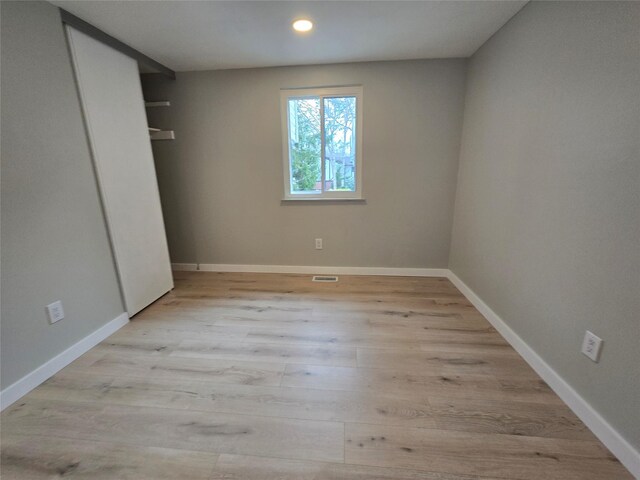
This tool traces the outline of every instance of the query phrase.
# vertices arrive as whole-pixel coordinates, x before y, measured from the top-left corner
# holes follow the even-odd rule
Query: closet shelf
[[[163,130],[159,130],[155,131],[150,131],[150,134],[151,140],[174,140],[175,138],[175,133],[173,130],[161,131]]]
[[[175,134],[173,130],[163,130],[155,128],[150,127],[148,128],[151,140],[175,140]],[[145,101],[145,107],[166,107],[170,106],[170,101]]]
[[[166,107],[170,106],[170,102],[168,101],[155,101],[153,102],[145,102],[145,107]]]

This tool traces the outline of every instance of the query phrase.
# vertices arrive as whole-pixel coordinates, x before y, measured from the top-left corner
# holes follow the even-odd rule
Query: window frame
[[[281,100],[281,122],[283,157],[284,194],[283,200],[303,201],[310,200],[316,201],[329,200],[362,200],[362,172],[363,162],[362,158],[363,116],[363,85],[348,86],[308,88],[292,88],[280,90]],[[293,98],[304,98],[306,97],[319,97],[321,108],[321,186],[324,190],[319,193],[293,193],[291,187],[291,171],[289,147],[289,114],[288,101]],[[354,96],[356,100],[356,153],[355,158],[356,166],[355,179],[356,187],[355,191],[324,191],[325,181],[325,162],[324,153],[325,149],[324,126],[324,98],[341,97]]]

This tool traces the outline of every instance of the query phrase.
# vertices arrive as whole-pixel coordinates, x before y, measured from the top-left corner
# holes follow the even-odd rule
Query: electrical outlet
[[[598,362],[599,357],[602,346],[603,340],[591,332],[586,330],[581,352],[595,362]]]
[[[315,241],[315,249],[320,250],[324,249],[323,248],[323,242],[322,238],[316,238]]]
[[[63,307],[61,301],[57,301],[47,305],[46,309],[48,314],[50,324],[56,323],[64,318],[64,312]]]

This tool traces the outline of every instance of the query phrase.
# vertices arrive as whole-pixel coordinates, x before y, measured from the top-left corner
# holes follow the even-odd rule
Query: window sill
[[[281,199],[281,204],[292,204],[313,202],[318,203],[360,203],[365,204],[367,199],[361,198],[356,198],[348,197],[344,198],[336,197],[319,198],[285,198]]]

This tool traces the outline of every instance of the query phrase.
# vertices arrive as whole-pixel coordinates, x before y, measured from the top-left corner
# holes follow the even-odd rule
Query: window
[[[281,95],[284,162],[285,200],[350,199],[360,199],[362,190],[361,172],[362,166],[362,86],[346,87],[282,90]]]

